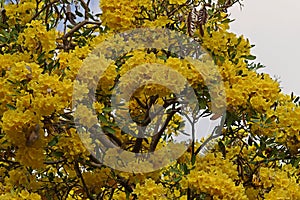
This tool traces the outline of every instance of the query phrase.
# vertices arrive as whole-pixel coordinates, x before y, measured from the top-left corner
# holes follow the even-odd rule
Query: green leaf
[[[103,112],[107,112],[105,113],[111,112],[112,108],[110,107],[105,107],[104,109],[103,107]]]
[[[176,177],[173,181],[175,182],[179,182],[182,178],[183,177]]]
[[[11,37],[10,36],[10,34],[3,29],[0,31],[0,33],[6,37],[7,38]]]
[[[186,164],[182,164],[184,165],[181,165],[181,167],[183,170],[185,175],[187,175],[189,172],[188,168]]]
[[[69,24],[66,26],[70,29],[73,29],[74,27],[74,26]]]
[[[201,98],[199,100],[199,108],[201,109],[205,109],[206,107],[206,103],[205,99]]]
[[[237,73],[237,75],[242,75],[243,74],[243,70],[238,70]]]
[[[267,118],[265,122],[265,124],[270,124],[274,121],[276,117],[274,116],[270,116],[272,117]]]
[[[225,60],[226,59],[222,56],[218,56],[218,59],[223,63]]]
[[[219,140],[218,145],[224,157],[226,154],[226,149],[224,144],[221,140],[220,142]]]
[[[8,42],[7,41],[7,38],[6,38],[2,36],[0,36],[0,41],[4,43]]]
[[[102,128],[104,129],[103,130],[106,132],[107,132],[111,134],[115,134],[115,130],[110,127],[106,126]]]
[[[167,60],[167,56],[165,55],[160,55],[162,56],[158,56],[158,58],[163,60],[166,61]]]
[[[80,12],[76,10],[75,13],[77,16],[82,17],[83,17],[83,14]]]
[[[5,105],[11,110],[16,110],[16,107],[12,105],[8,104]]]
[[[53,146],[57,144],[58,142],[58,138],[56,135],[48,144],[48,146]]]
[[[252,146],[253,142],[254,142],[251,136],[249,136],[248,139],[248,145],[251,146]]]
[[[63,152],[57,151],[55,152],[53,152],[52,155],[58,158],[62,157],[64,154]]]
[[[291,162],[293,166],[294,167],[298,167],[300,162],[300,157],[296,159],[291,161]]]
[[[265,141],[261,140],[260,143],[260,148],[263,152],[266,148],[266,144]]]
[[[195,164],[196,159],[196,155],[194,154],[193,153],[191,160],[192,164]]]
[[[247,59],[248,60],[255,60],[256,58],[256,56],[252,55],[249,55],[245,56],[241,56]]]
[[[297,103],[299,101],[300,97],[298,96],[297,96],[294,101],[294,103]]]
[[[241,43],[242,39],[242,37],[239,37],[236,45],[239,45]]]
[[[248,64],[248,68],[252,70],[257,70],[263,68],[265,68],[265,66],[260,63],[256,64],[252,62],[251,64]]]
[[[44,57],[46,52],[45,51],[43,52],[39,55],[37,59],[39,64],[42,64],[44,61]]]
[[[53,181],[54,180],[54,176],[53,172],[50,172],[48,175],[48,177],[49,181]]]
[[[4,140],[1,144],[3,145],[8,143],[8,140]],[[4,135],[1,135],[0,137],[2,138]]]
[[[98,117],[101,122],[106,123],[107,121],[106,117],[100,114],[99,113]]]

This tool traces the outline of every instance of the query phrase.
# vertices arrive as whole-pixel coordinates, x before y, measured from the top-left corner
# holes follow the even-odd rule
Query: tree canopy
[[[228,10],[235,5],[243,6],[241,0],[121,0],[101,0],[99,6],[101,13],[93,13],[94,1],[74,0],[13,0],[9,2],[1,0],[0,24],[0,199],[186,199],[190,200],[225,199],[300,199],[299,173],[300,123],[299,97],[282,93],[278,81],[273,79],[267,74],[257,72],[263,65],[255,61],[255,56],[251,54],[252,44],[243,36],[238,36],[228,30],[232,20]],[[211,130],[202,130],[200,121],[204,118],[206,123],[215,124]]]

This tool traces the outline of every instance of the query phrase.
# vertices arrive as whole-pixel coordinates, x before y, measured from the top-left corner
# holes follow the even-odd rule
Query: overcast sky
[[[236,33],[245,35],[249,39],[251,43],[256,45],[253,49],[253,54],[257,56],[257,61],[267,66],[266,68],[259,71],[267,73],[280,79],[283,92],[289,94],[293,91],[295,94],[300,95],[300,77],[299,79],[300,66],[299,62],[300,56],[300,0],[286,0],[282,1],[276,0],[243,0],[244,7],[241,11],[238,5],[229,10],[232,19],[233,18],[237,20],[231,24],[231,30]]]

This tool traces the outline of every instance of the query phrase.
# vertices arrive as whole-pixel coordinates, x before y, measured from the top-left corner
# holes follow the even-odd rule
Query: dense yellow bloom
[[[10,25],[13,26],[19,23],[19,24],[24,25],[30,21],[34,15],[35,13],[36,4],[35,1],[31,0],[23,0],[18,4],[9,4],[5,5],[5,9],[7,13],[9,26]]]
[[[294,176],[290,177],[292,175],[288,172],[290,171],[279,170],[267,168],[260,168],[260,172],[259,174],[261,183],[262,183],[264,188],[271,188],[271,190],[269,193],[265,194],[265,199],[271,200],[272,199],[299,199],[300,197],[300,187],[295,177]]]
[[[103,109],[105,106],[103,103],[95,102],[93,104],[93,108],[95,109],[97,113],[102,113]]]
[[[146,22],[142,25],[145,27],[163,27],[167,25],[169,23],[173,21],[168,18],[169,17],[163,16],[159,16],[156,20],[152,21],[147,21],[149,20],[145,21]]]
[[[63,152],[67,159],[71,162],[72,160],[77,158],[81,156],[85,158],[86,159],[88,159],[88,156],[90,153],[87,148],[91,148],[91,141],[89,137],[88,138],[89,134],[79,134],[76,130],[76,129],[71,128],[68,132],[63,134],[58,143],[54,148],[56,150]]]
[[[36,193],[31,193],[26,190],[22,190],[22,191],[18,193],[13,191],[10,193],[8,193],[0,195],[0,198],[3,200],[9,200],[13,199],[18,200],[29,200],[27,199],[34,200],[40,200],[42,199],[40,195]]]
[[[94,125],[96,125],[98,121],[97,118],[96,114],[94,114],[92,109],[90,109],[84,105],[81,104],[76,108],[75,119],[78,119],[79,124],[87,127],[90,128]]]
[[[138,183],[133,193],[137,195],[139,199],[157,200],[161,200],[166,199],[166,195],[167,189],[166,187],[165,189],[161,183],[157,184],[156,184],[154,180],[150,179],[146,179],[144,184],[142,184]]]
[[[111,185],[111,187],[116,187],[116,182],[111,176],[111,170],[108,168],[100,168],[102,169],[97,169],[92,172],[87,172],[83,173],[83,177],[86,182],[87,186],[92,190],[97,193],[102,191],[104,186],[109,185]]]
[[[187,176],[182,185],[184,188],[189,187],[199,194],[203,192],[208,194],[215,199],[231,199],[242,200],[242,199],[246,200],[248,199],[246,195],[245,196],[245,192],[244,188],[240,185],[236,186],[234,181],[226,174],[225,174],[218,170],[214,171],[208,172],[193,170],[192,170],[190,174]]]
[[[266,111],[278,98],[280,89],[279,87],[279,83],[272,79],[267,74],[263,74],[259,75],[252,71],[246,68],[245,64],[241,63],[236,65],[231,62],[227,60],[222,64],[221,63],[220,68],[223,79],[226,92],[227,103],[227,107],[231,108],[235,107],[240,107],[245,108],[249,106],[249,99],[251,107],[260,112]],[[253,84],[254,81],[257,84]]]
[[[176,4],[180,5],[186,3],[186,0],[169,0],[169,3],[172,4]]]
[[[42,24],[42,21],[34,20],[27,24],[27,28],[19,35],[17,43],[23,46],[24,49],[32,53],[40,53],[44,52],[48,53],[50,51],[54,50],[56,47],[55,40],[56,42],[57,32],[54,30],[47,31],[45,25]]]
[[[198,171],[211,171],[218,170],[225,174],[226,174],[233,180],[239,179],[238,178],[238,174],[235,168],[237,168],[236,167],[233,162],[228,159],[224,159],[221,153],[214,154],[212,153],[208,153],[203,157],[198,158],[198,159],[195,166],[195,170]]]
[[[101,18],[103,22],[103,25],[105,25],[114,30],[125,30],[131,28],[135,27],[134,26],[133,21],[134,23],[135,18],[134,18],[138,8],[138,2],[137,0],[131,1],[125,1],[107,0],[103,0],[105,1],[100,1],[100,6],[103,12]]]
[[[293,96],[281,94],[279,83],[266,74],[260,74],[248,63],[254,58],[250,53],[251,45],[247,38],[229,32],[229,19],[223,8],[225,1],[216,1],[211,6],[197,0],[190,3],[185,0],[134,0],[130,1],[100,0],[102,25],[99,25],[80,1],[46,1],[20,0],[17,4],[7,3],[1,11],[0,57],[0,199],[86,199],[90,198],[113,199],[238,199],[300,199],[298,160],[300,145],[300,109]],[[202,109],[197,114],[208,115],[212,113],[219,119],[225,119],[222,134],[217,143],[210,143],[206,146],[208,150],[200,156],[194,154],[205,140],[188,147],[187,142],[173,143],[172,136],[181,136],[182,132],[192,135],[186,123],[185,112],[195,112],[200,104]],[[195,6],[206,6],[209,21],[202,25],[204,35],[197,30],[193,33],[194,43],[202,51],[198,60],[193,56],[181,56],[189,42],[176,40],[177,34],[162,35],[162,27],[187,33],[188,14]],[[85,10],[84,17],[77,17],[78,24],[68,26],[66,32],[57,32],[55,16],[59,25],[64,23],[65,14],[58,16],[58,12],[64,13],[66,6],[71,6],[72,13],[78,16]],[[136,39],[128,29],[145,28],[139,33],[151,33],[157,40],[147,36]],[[102,128],[106,141],[96,135],[94,124]],[[141,140],[135,137],[142,130],[146,137]],[[77,29],[81,19],[89,23]],[[156,144],[155,137],[158,133],[163,133]],[[226,118],[219,115],[220,110],[226,112]],[[154,154],[147,154],[155,146]],[[185,108],[185,100],[190,101]],[[184,105],[179,105],[182,98]]]

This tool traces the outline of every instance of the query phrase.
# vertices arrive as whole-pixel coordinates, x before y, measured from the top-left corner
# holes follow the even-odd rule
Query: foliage
[[[92,13],[90,1],[76,0],[71,2],[64,0],[21,0],[8,3],[1,1],[0,38],[0,192],[1,199],[257,199],[300,199],[299,175],[300,121],[299,97],[281,93],[279,83],[266,74],[255,71],[263,65],[252,62],[255,58],[250,52],[252,46],[247,39],[228,31],[231,20],[226,10],[235,4],[241,4],[240,0],[187,0],[135,0],[129,1],[101,0],[100,7],[103,13],[97,14]],[[133,153],[152,152],[163,147],[168,143],[172,143],[173,136],[186,134],[197,135],[198,131],[183,132],[184,127],[181,109],[177,107],[179,100],[171,91],[159,85],[147,84],[137,89],[126,104],[120,104],[119,116],[126,122],[126,131],[119,127],[111,109],[114,89],[143,81],[148,68],[144,68],[143,74],[138,74],[135,79],[126,79],[126,73],[138,65],[154,63],[167,66],[182,74],[192,87],[197,97],[197,105],[201,108],[197,112],[199,118],[213,114],[212,119],[220,117],[225,123],[215,145],[209,148],[204,155],[198,156],[203,149],[206,140],[197,140],[193,137],[191,145],[181,156],[159,170],[142,173],[129,173],[104,165],[91,151],[95,142],[91,136],[93,125],[99,122],[107,140],[125,150]],[[96,69],[92,65],[90,54],[102,42],[107,41],[115,34],[132,29],[162,27],[187,35],[209,52],[222,78],[225,90],[226,97],[219,94],[219,99],[226,98],[226,115],[213,112],[212,99],[204,80],[197,72],[197,67],[182,58],[162,49],[145,48],[126,52],[115,60],[104,73],[97,86],[95,97],[90,97],[88,85],[80,84],[76,77],[82,65],[89,65],[88,75],[92,78],[98,80]],[[149,131],[161,133],[143,138],[134,137],[139,126],[159,122],[148,117],[156,106],[165,108],[159,119],[167,124],[156,131],[155,127]],[[92,105],[77,107],[84,115],[81,119],[90,127],[80,127],[74,120],[76,116],[72,107],[74,93],[77,97],[97,99]],[[169,86],[180,90],[181,80],[170,72],[170,79],[179,81]],[[121,111],[129,106],[129,114],[133,121],[127,123],[125,113]],[[106,159],[113,159],[114,153],[111,158],[108,150]],[[158,73],[163,74],[168,73],[162,68]],[[90,108],[96,111],[96,122],[94,116]],[[135,167],[143,170],[143,164]],[[109,62],[104,57],[100,62]],[[84,130],[84,134],[79,134],[79,130]]]

